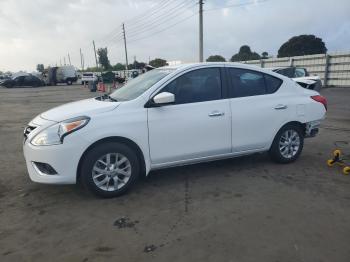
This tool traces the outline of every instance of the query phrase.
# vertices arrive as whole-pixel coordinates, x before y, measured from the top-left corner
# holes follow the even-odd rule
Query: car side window
[[[24,78],[24,82],[31,82],[33,79],[33,77],[31,76],[25,76]]]
[[[264,74],[265,79],[266,89],[267,94],[271,94],[276,92],[282,84],[283,81],[280,79],[270,75],[266,74]]]
[[[231,79],[232,84],[231,91],[231,97],[242,97],[255,96],[275,93],[279,88],[282,84],[284,82],[280,79],[271,75],[251,70],[235,68],[229,68],[229,75]]]
[[[295,77],[305,77],[306,75],[305,69],[303,68],[296,68],[295,71]]]
[[[231,92],[233,97],[244,97],[251,96],[262,95],[266,93],[265,82],[263,73],[258,72],[250,70],[235,68],[229,68],[229,73],[232,83],[232,92]]]
[[[20,76],[14,79],[17,85],[18,84],[22,84],[24,81],[25,77],[24,76]]]
[[[200,102],[215,100],[221,99],[222,95],[221,81],[220,72],[220,68],[207,68],[203,69],[198,69],[184,74],[178,77],[165,87],[163,88],[161,92],[169,92],[175,94],[175,104],[180,104]]]

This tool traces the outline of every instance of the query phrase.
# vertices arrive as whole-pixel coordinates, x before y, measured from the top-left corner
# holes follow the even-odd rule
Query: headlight
[[[63,143],[63,140],[65,136],[82,128],[89,122],[90,118],[88,117],[82,116],[84,117],[79,117],[63,121],[47,128],[42,131],[38,134],[31,140],[31,144],[32,144],[36,146],[57,145]]]

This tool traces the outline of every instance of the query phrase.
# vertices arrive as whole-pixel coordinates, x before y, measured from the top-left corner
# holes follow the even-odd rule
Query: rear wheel
[[[111,143],[106,143],[98,145],[88,152],[82,163],[80,177],[83,184],[88,190],[98,196],[107,198],[114,197],[124,194],[137,180],[140,171],[138,158],[135,152],[125,144],[113,142]]]
[[[301,129],[298,125],[292,124],[288,124],[280,129],[275,138],[269,152],[270,155],[273,160],[279,163],[290,163],[296,160],[299,156],[303,149],[304,139],[303,134]]]
[[[72,85],[72,80],[69,79],[66,81],[67,85]]]

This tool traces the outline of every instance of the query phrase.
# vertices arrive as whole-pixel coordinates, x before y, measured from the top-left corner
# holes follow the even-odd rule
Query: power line
[[[159,19],[151,22],[151,23],[143,25],[146,27],[144,29],[134,30],[128,30],[130,29],[125,27],[125,29],[128,33],[128,38],[132,40],[130,41],[132,42],[137,39],[143,39],[148,37],[149,36],[144,36],[135,38],[135,36],[139,36],[144,34],[147,33],[151,34],[154,30],[155,28],[169,24],[168,22],[175,20],[180,17],[179,16],[184,10],[188,10],[186,7],[191,8],[196,5],[197,5],[197,3],[189,5],[188,0],[182,2],[178,5],[176,5],[177,9],[178,10],[167,10],[166,13],[161,14],[158,18]],[[112,36],[109,40],[112,44],[121,43],[122,43],[124,39],[123,36],[115,35],[117,36]],[[162,29],[155,32],[156,33],[165,31],[165,28]],[[169,15],[168,14],[169,11],[172,11],[173,13]],[[171,27],[174,25],[172,24],[169,26]],[[174,24],[176,24],[180,21],[178,21]],[[184,19],[188,18],[188,16]]]
[[[180,3],[176,3],[176,1],[168,0],[164,1],[154,9],[150,11],[143,12],[148,15],[145,17],[140,17],[136,19],[131,18],[131,19],[125,21],[133,21],[138,20],[134,23],[127,24],[128,35],[130,31],[132,35],[136,35],[142,30],[146,30],[148,31],[154,28],[146,28],[164,20],[169,19],[169,15],[171,15],[174,11],[178,12],[182,8],[186,7],[186,5],[190,4],[189,1],[192,3],[193,0],[185,0]],[[117,41],[123,41],[123,34],[121,28],[116,28],[110,32],[110,34],[100,40],[109,42],[118,39]],[[161,11],[164,10],[164,12]],[[118,33],[120,34],[115,34]]]
[[[135,23],[139,23],[139,21],[145,18],[144,16],[150,17],[152,16],[160,10],[158,9],[161,9],[173,1],[171,0],[164,0],[166,1],[162,1],[158,6],[156,4],[156,6],[149,9],[136,16],[126,20],[124,21],[127,22],[133,21]]]
[[[141,28],[135,31],[134,30],[130,30],[132,32],[128,34],[132,37],[136,35],[143,34],[146,32],[151,31],[160,26],[164,25],[164,22],[168,22],[174,19],[174,18],[178,18],[182,13],[185,10],[183,9],[178,9],[171,14],[164,17],[156,21],[151,22],[153,23],[145,24],[145,25],[143,29]],[[188,6],[188,8],[191,8],[198,4],[190,5],[192,6]],[[127,31],[129,32],[129,30]]]
[[[128,28],[130,28],[130,30],[136,30],[137,28],[144,27],[151,23],[153,23],[157,21],[162,19],[175,11],[177,11],[182,8],[183,8],[187,5],[193,4],[193,1],[191,0],[185,0],[174,6],[168,6],[172,8],[166,9],[162,9],[166,12],[161,13],[157,13],[157,16],[150,19],[149,15],[148,17],[147,17],[143,20],[141,20],[142,24],[138,24],[138,25],[134,23],[129,25]]]
[[[127,19],[126,21],[132,21],[132,20],[136,21],[145,17],[142,17],[142,15],[147,15],[147,17],[148,17],[159,10],[161,8],[166,4],[172,0],[168,0],[161,2],[157,5],[156,3],[155,8],[153,7],[145,11],[139,15],[134,17],[134,18]],[[101,40],[110,38],[110,35],[114,35],[119,32],[119,35],[122,36],[123,36],[123,33],[120,27],[116,27],[118,28],[115,28],[106,35],[106,37],[101,39]],[[136,23],[138,23],[137,21]],[[125,21],[124,22],[125,24]]]
[[[234,4],[220,7],[207,9],[203,10],[206,12],[210,11],[214,11],[223,9],[228,8],[240,7],[245,6],[257,4],[269,1],[270,0],[261,0],[259,1],[252,1],[238,4]]]
[[[189,16],[188,16],[181,20],[175,23],[174,23],[167,27],[161,30],[155,31],[157,32],[152,33],[152,35],[149,35],[147,36],[134,39],[130,40],[132,41],[127,41],[130,43],[138,41],[144,39],[148,38],[165,31],[185,21],[191,18],[196,15],[198,14],[193,14]]]
[[[147,11],[141,14],[149,12],[145,18],[140,14],[138,17],[132,18],[128,20],[130,25],[126,28],[123,22],[123,28],[118,34],[113,36],[109,38],[110,41],[113,40],[113,45],[124,41],[125,48],[126,50],[126,40],[125,31],[128,30],[128,43],[136,42],[153,36],[161,33],[197,15],[197,13],[194,13],[179,20],[176,19],[183,13],[181,12],[198,4],[200,5],[203,4],[203,0],[199,0],[196,4],[191,3],[187,0],[175,5],[174,1],[167,0],[154,7],[156,8]],[[260,0],[256,1],[252,1],[238,4],[232,4],[220,7],[213,8],[201,10],[204,12],[214,11],[226,8],[231,8],[244,6],[261,3],[269,1],[270,0]],[[201,33],[199,43],[200,61],[201,59],[201,54],[203,54],[203,45]],[[164,27],[159,30],[153,31],[158,27]],[[174,21],[178,20],[173,23],[169,24],[170,21]],[[145,35],[141,37],[135,37],[141,35]],[[114,29],[113,31],[118,31],[118,29]],[[135,23],[131,23],[132,20]],[[200,10],[199,14],[202,12]],[[171,7],[171,9],[167,8]],[[200,23],[201,26],[201,20]]]

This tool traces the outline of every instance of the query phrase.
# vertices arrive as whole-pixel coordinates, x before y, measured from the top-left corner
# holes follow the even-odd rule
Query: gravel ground
[[[22,131],[27,122],[42,111],[63,103],[96,95],[79,86],[59,86],[31,89],[0,89],[0,141],[1,145],[0,164],[0,261],[227,261],[252,262],[303,261],[350,262],[350,176],[343,176],[339,167],[329,168],[325,163],[334,148],[334,142],[340,140],[350,142],[350,89],[335,88],[322,90],[329,103],[329,111],[317,138],[306,140],[304,150],[299,160],[293,164],[281,165],[272,163],[266,154],[256,155],[153,172],[149,178],[138,183],[127,195],[113,199],[98,199],[85,192],[78,186],[51,186],[32,183],[27,175],[22,150]]]

